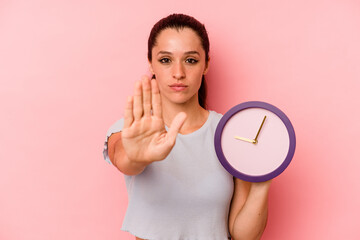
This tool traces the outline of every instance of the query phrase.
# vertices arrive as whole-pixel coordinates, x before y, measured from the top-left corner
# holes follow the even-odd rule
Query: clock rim
[[[295,152],[296,142],[295,132],[293,126],[290,121],[288,117],[278,108],[271,104],[265,102],[259,101],[250,101],[241,103],[233,107],[223,115],[218,124],[215,133],[214,141],[215,149],[217,155],[219,160],[222,165],[229,173],[235,177],[245,181],[252,182],[262,182],[267,181],[276,177],[282,173],[286,169],[290,163],[293,157]],[[240,111],[244,110],[250,108],[261,108],[272,112],[280,118],[284,124],[287,130],[289,137],[289,147],[288,152],[284,160],[280,166],[273,171],[263,175],[250,175],[240,172],[233,167],[226,159],[222,150],[221,145],[221,139],[223,130],[226,124],[231,117]]]

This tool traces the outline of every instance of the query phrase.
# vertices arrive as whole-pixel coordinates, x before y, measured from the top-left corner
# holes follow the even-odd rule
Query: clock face
[[[263,102],[247,102],[238,105],[227,112],[219,122],[215,135],[215,148],[219,159],[224,168],[234,176],[245,181],[258,182],[270,180],[283,172],[290,162],[294,154],[295,148],[295,135],[294,130],[289,120],[283,112],[274,106]]]

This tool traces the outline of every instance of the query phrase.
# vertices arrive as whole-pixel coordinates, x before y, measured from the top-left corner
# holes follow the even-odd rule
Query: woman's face
[[[179,31],[169,28],[161,31],[157,38],[156,43],[152,50],[152,60],[150,63],[150,70],[155,75],[159,87],[163,102],[169,101],[178,104],[187,103],[190,101],[198,101],[198,93],[201,83],[202,77],[208,70],[207,62],[205,60],[205,52],[201,44],[201,40],[194,30],[190,28],[185,28]]]

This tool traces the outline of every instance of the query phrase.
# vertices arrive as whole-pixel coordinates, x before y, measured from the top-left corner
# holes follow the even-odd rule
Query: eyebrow
[[[157,55],[164,54],[172,55],[172,52],[164,51],[159,51]],[[188,51],[184,53],[187,54],[195,54],[199,55],[201,54],[197,51]]]

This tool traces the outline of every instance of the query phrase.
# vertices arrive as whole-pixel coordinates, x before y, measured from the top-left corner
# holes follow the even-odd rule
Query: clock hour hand
[[[255,143],[255,140],[253,140],[241,137],[237,136],[234,136],[234,138],[240,140],[245,141],[251,143]]]
[[[254,144],[256,144],[258,142],[257,139],[262,128],[266,118],[266,116],[264,116],[264,118],[258,131],[256,136],[254,140]]]

